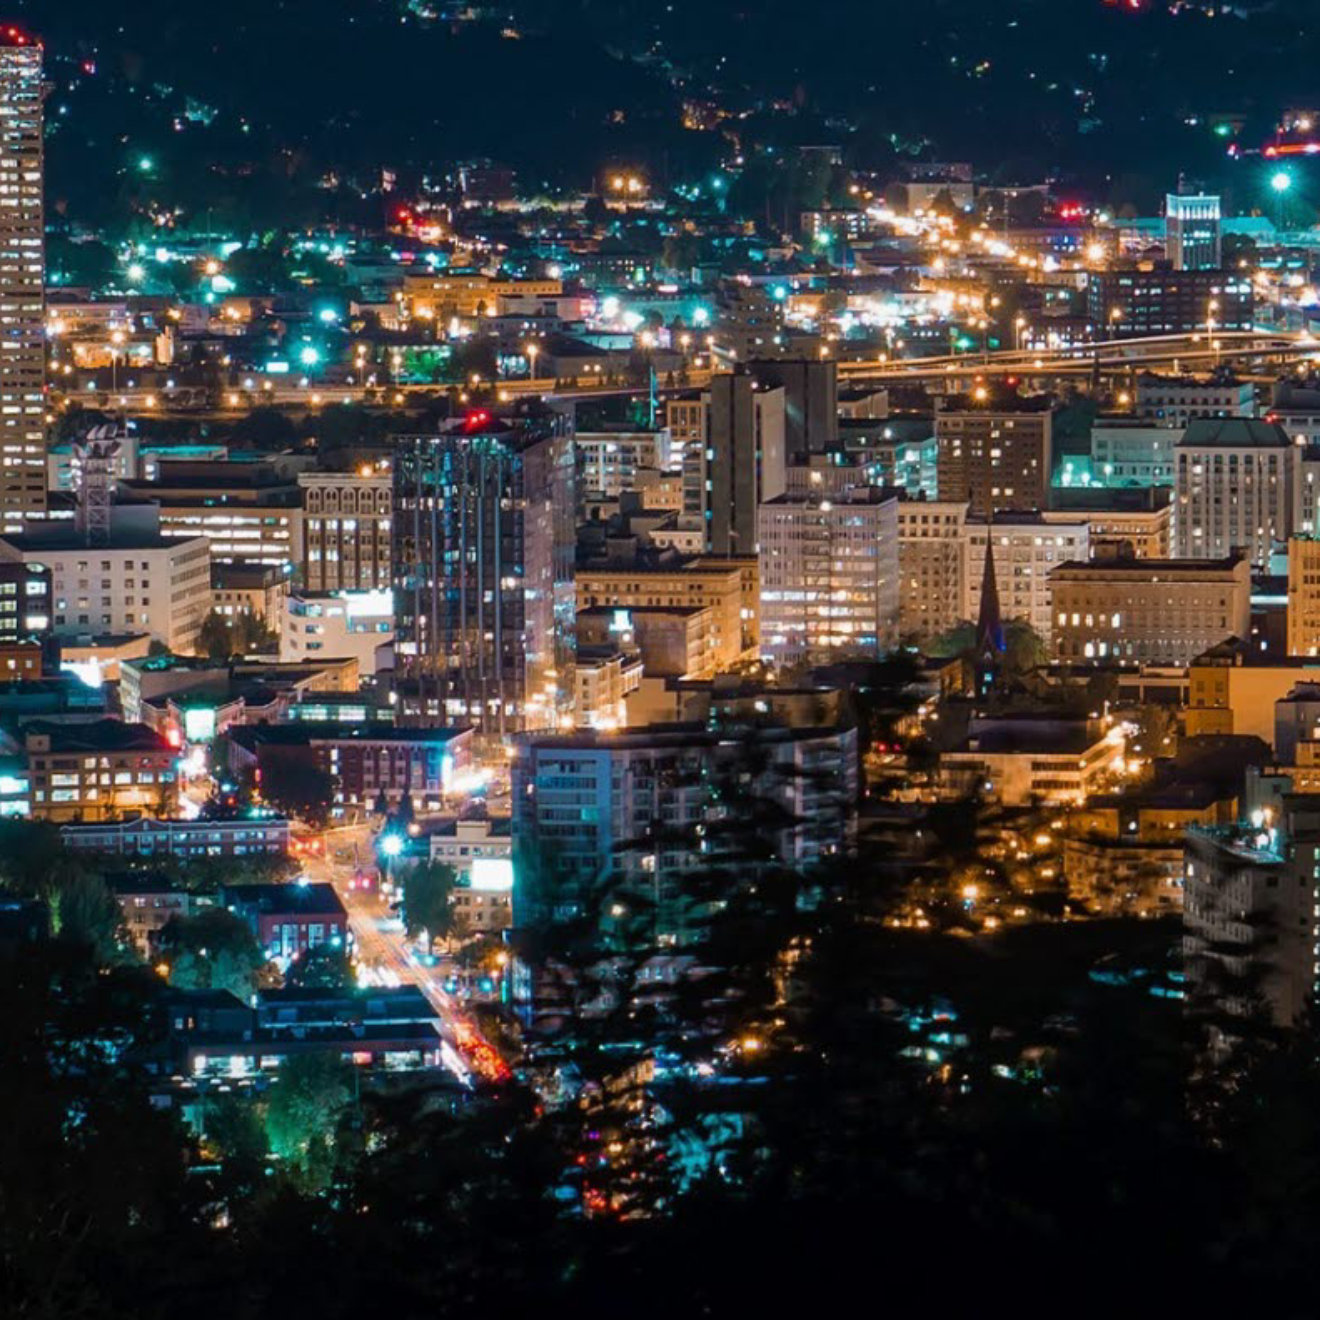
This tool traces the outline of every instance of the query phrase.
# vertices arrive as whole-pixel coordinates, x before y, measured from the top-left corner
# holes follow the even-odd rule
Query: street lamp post
[[[1276,225],[1279,230],[1284,230],[1285,197],[1292,187],[1292,176],[1287,170],[1277,170],[1270,179],[1270,185],[1275,194],[1276,200]]]

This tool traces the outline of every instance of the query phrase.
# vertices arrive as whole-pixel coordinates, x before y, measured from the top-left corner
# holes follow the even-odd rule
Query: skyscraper
[[[559,412],[504,422],[476,412],[433,436],[399,437],[395,446],[393,540],[396,625],[396,687],[401,717],[419,723],[470,724],[487,734],[555,728],[572,713],[574,618],[574,456],[570,418]]]
[[[1219,269],[1221,265],[1221,209],[1219,195],[1168,194],[1166,198],[1165,239],[1166,256],[1175,270]]]
[[[45,418],[44,218],[43,213],[43,71],[41,46],[13,26],[0,28],[0,528],[5,534],[23,531],[24,520],[44,515],[46,509]]]
[[[785,392],[781,389],[757,390],[754,378],[742,372],[715,376],[711,382],[707,447],[700,481],[707,551],[719,555],[753,555],[756,551],[758,505],[785,492]]]

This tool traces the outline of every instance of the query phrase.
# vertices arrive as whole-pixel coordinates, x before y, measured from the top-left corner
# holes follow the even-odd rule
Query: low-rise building
[[[1138,559],[1130,555],[1108,554],[1089,561],[1059,565],[1050,573],[1054,650],[1063,660],[1106,659],[1127,663],[1188,664],[1205,650],[1229,638],[1249,636],[1251,609],[1250,567],[1241,553],[1219,560]]]
[[[310,948],[326,945],[343,948],[349,944],[350,934],[347,914],[333,884],[300,882],[223,886],[221,896],[223,905],[248,923],[263,953],[269,958],[286,961]]]
[[[1079,805],[1111,781],[1123,760],[1124,740],[1116,728],[1104,729],[1097,720],[1031,717],[973,718],[964,744],[939,756],[938,783],[942,795],[953,800],[976,796],[1008,806],[1024,806],[1039,803]]]
[[[313,766],[334,777],[336,805],[372,808],[382,796],[392,807],[407,795],[418,808],[437,810],[454,789],[455,782],[470,767],[472,730],[373,724],[335,724],[300,721],[282,725],[241,726],[229,730],[230,767],[236,774],[252,767],[263,772],[275,761]]]
[[[106,719],[68,724],[36,719],[23,726],[24,749],[27,755],[33,817],[59,822],[80,820],[107,821],[131,812],[154,812],[172,816],[177,803],[177,749],[146,726]]]
[[[289,851],[290,823],[286,818],[273,814],[225,819],[204,819],[178,820],[136,816],[119,821],[67,824],[61,827],[61,842],[70,850],[123,855],[134,857],[167,855],[190,859],[225,857],[283,856]]]
[[[451,821],[430,834],[430,859],[452,867],[458,876],[453,903],[460,921],[470,933],[486,934],[505,930],[511,925],[513,884],[512,839],[509,819],[478,818]]]
[[[203,904],[197,896],[164,877],[148,873],[115,880],[111,885],[122,911],[125,925],[139,953],[149,960],[156,952],[160,931],[172,920],[184,920],[195,914]]]
[[[378,652],[392,644],[394,633],[394,595],[392,590],[349,591],[326,594],[314,594],[300,590],[291,591],[281,599],[278,619],[280,661],[288,663],[315,661],[322,656],[354,657],[362,675],[374,675],[378,666]]]

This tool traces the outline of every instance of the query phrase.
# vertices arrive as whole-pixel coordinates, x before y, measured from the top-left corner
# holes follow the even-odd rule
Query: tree
[[[455,931],[455,917],[452,900],[457,875],[451,866],[435,862],[424,862],[405,871],[403,887],[403,914],[408,934],[412,938],[424,930],[432,940],[448,938]]]
[[[284,1160],[300,1164],[306,1161],[315,1144],[332,1142],[336,1123],[352,1094],[351,1069],[336,1053],[315,1052],[292,1055],[286,1059],[268,1093],[266,1131],[272,1153]]]
[[[346,949],[325,943],[308,948],[294,956],[285,974],[285,985],[292,988],[344,991],[352,988],[354,984],[352,965]]]
[[[230,629],[228,621],[219,611],[212,609],[203,620],[199,630],[197,648],[210,659],[215,660],[227,659],[231,653],[230,640]]]
[[[223,907],[211,907],[191,917],[171,919],[160,932],[160,944],[163,956],[170,969],[170,983],[184,989],[227,989],[246,1001],[256,987],[257,974],[266,961],[248,924]]]
[[[279,748],[265,749],[261,761],[261,792],[264,799],[286,815],[303,819],[315,828],[323,828],[327,821],[334,803],[336,781],[334,776],[295,751],[289,752]]]
[[[258,616],[246,612],[229,617],[213,609],[204,619],[199,633],[198,648],[212,660],[224,660],[234,656],[279,652],[279,640]]]
[[[268,452],[285,450],[297,444],[298,438],[297,431],[293,423],[285,413],[273,407],[264,406],[253,409],[234,425],[229,438],[234,444]]]
[[[130,953],[131,944],[119,901],[101,876],[78,869],[65,877],[58,887],[56,902],[59,933],[64,937],[89,947],[99,966],[124,959]]]

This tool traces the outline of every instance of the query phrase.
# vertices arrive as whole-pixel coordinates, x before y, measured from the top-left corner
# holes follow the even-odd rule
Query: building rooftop
[[[26,739],[36,736],[49,736],[51,751],[57,753],[81,752],[100,753],[133,751],[170,753],[174,750],[166,740],[144,724],[129,724],[119,720],[107,718],[88,722],[66,723],[50,720],[33,720],[22,727]]]
[[[468,732],[466,727],[431,727],[399,726],[384,722],[350,723],[305,720],[286,724],[241,726],[230,729],[229,736],[244,745],[268,744],[283,746],[309,745],[323,741],[343,742],[348,741],[405,743],[419,744],[448,742]]]
[[[210,542],[206,537],[168,537],[155,533],[146,533],[129,528],[112,529],[105,540],[91,545],[86,534],[77,531],[73,525],[63,522],[57,522],[48,530],[6,536],[0,539],[6,545],[21,553],[64,553],[83,550],[90,556],[100,551],[134,552],[173,549],[201,544],[209,548]]]
[[[1226,418],[1196,418],[1189,422],[1177,444],[1178,448],[1289,448],[1292,442],[1281,426],[1261,419],[1230,417]]]
[[[268,883],[244,885],[223,886],[222,893],[225,904],[230,907],[253,909],[265,914],[337,915],[343,917],[347,913],[333,886],[327,883],[309,883],[300,881],[289,883]]]

